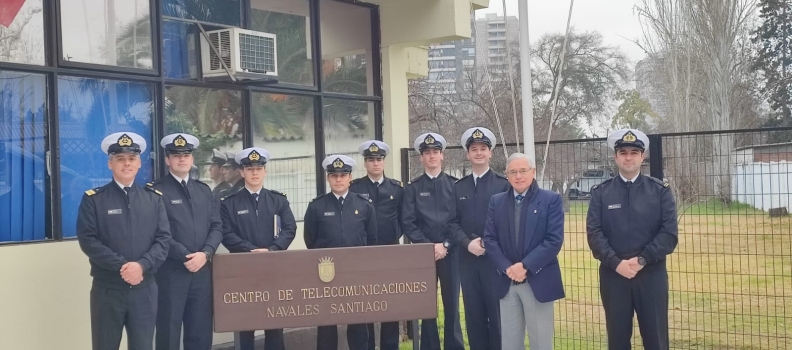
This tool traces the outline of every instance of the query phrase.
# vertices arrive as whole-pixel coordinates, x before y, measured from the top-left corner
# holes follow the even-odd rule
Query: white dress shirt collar
[[[634,183],[640,175],[640,173],[639,173],[634,177],[631,179],[629,179],[625,178],[621,173],[619,174],[621,178],[624,182],[628,182],[629,181]]]
[[[188,177],[183,179],[179,177],[171,172],[170,171],[170,175],[171,175],[175,178],[177,182],[181,183],[183,180],[186,184],[189,180],[189,175]]]

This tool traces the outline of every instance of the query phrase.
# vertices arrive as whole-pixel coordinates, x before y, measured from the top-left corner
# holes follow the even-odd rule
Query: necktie
[[[132,189],[129,187],[125,187],[122,189],[124,189],[126,197],[126,201],[128,208],[131,208],[130,204],[129,195],[129,191]]]
[[[343,207],[344,201],[344,197],[340,197],[338,198],[339,204],[342,208]]]
[[[127,195],[128,197],[128,194],[131,189],[130,187],[125,187],[123,188],[125,192]]]
[[[258,201],[259,197],[259,194],[257,193],[252,193],[252,195],[254,199],[254,200]]]
[[[187,196],[187,197],[191,199],[190,193],[187,187],[187,184],[185,180],[182,180],[181,183],[182,186]]]
[[[474,186],[478,187],[477,186],[477,183],[480,179],[482,177],[475,177],[474,182]]]
[[[520,194],[515,197],[516,201],[518,204],[521,203],[521,202],[524,198],[524,196]]]
[[[378,188],[380,186],[380,182],[375,182],[375,186]]]

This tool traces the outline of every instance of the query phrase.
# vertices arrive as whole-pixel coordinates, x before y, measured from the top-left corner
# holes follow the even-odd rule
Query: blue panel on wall
[[[164,75],[169,78],[186,79],[196,79],[198,74],[197,65],[199,52],[197,48],[196,38],[198,34],[198,30],[197,25],[185,22],[167,20],[163,22],[163,43]]]

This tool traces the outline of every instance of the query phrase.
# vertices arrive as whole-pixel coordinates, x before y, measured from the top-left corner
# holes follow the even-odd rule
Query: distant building
[[[517,17],[513,16],[504,17],[493,13],[488,13],[485,18],[476,19],[473,34],[476,44],[476,63],[479,68],[489,64],[493,72],[506,72],[508,60],[507,55],[507,40],[513,43],[512,52],[519,51],[519,46],[515,45],[519,37],[519,23]]]

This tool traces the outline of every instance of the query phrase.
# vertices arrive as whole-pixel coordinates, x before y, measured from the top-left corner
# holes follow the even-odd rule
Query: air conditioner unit
[[[269,77],[277,76],[277,64],[276,35],[237,28],[225,29],[205,32],[207,35],[201,35],[201,50],[203,78],[231,78],[225,68],[226,66],[235,79],[242,80],[265,79]]]

